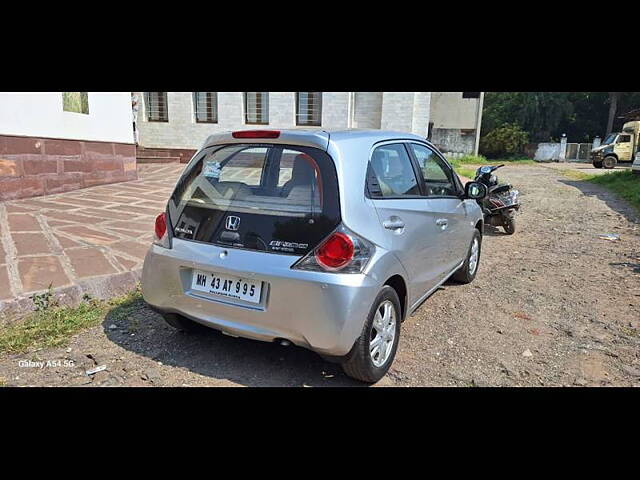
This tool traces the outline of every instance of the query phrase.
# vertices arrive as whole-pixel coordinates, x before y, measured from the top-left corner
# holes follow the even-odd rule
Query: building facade
[[[478,150],[483,106],[484,92],[431,92],[429,133],[428,138],[444,153],[456,155],[472,154],[477,156]]]
[[[59,193],[90,186],[136,179],[135,146],[133,140],[131,98],[130,92],[112,93],[70,92],[45,92],[33,93],[20,92],[16,93],[0,93],[0,201]]]
[[[198,149],[210,134],[223,131],[266,128],[285,129],[297,128],[322,129],[371,128],[411,132],[426,137],[428,132],[430,113],[431,92],[135,92],[142,100],[137,120],[139,136],[139,159],[154,156],[154,150],[184,162]]]

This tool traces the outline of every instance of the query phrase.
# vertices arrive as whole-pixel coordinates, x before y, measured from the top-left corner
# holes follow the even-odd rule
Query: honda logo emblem
[[[240,221],[240,217],[236,216],[228,216],[225,223],[226,229],[234,231],[236,231],[239,229]]]

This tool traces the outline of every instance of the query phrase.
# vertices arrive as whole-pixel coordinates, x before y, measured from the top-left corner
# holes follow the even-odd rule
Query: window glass
[[[245,124],[268,124],[269,120],[269,92],[245,92],[244,98],[245,102]]]
[[[448,167],[434,151],[427,147],[422,145],[411,143],[410,146],[418,162],[426,187],[426,194],[429,196],[452,196],[456,195],[456,188],[452,177],[452,173]]]
[[[145,92],[146,108],[147,120],[149,121],[168,122],[167,92]]]
[[[194,103],[196,122],[201,123],[217,123],[218,120],[217,115],[217,92],[194,92]]]
[[[390,197],[410,195],[420,195],[420,191],[409,156],[403,144],[388,144],[376,148],[373,153],[370,164],[372,168],[379,187],[374,190],[370,187],[370,192],[375,196]]]
[[[330,157],[319,149],[307,147],[285,147],[270,145],[235,144],[204,152],[181,178],[169,202],[170,223],[177,238],[255,250],[263,250],[289,254],[305,254],[339,224],[339,200],[335,170]],[[229,229],[225,220],[230,216],[237,217],[235,228]]]
[[[322,108],[322,92],[296,92],[296,124],[303,126],[321,126]]]
[[[215,159],[205,160],[204,171],[213,172],[219,171],[218,182],[239,182],[245,185],[256,186],[260,185],[262,174],[266,160],[266,156],[268,151],[267,147],[260,147],[245,149],[238,152],[230,159],[222,165]]]
[[[88,96],[88,92],[62,92],[63,100],[63,111],[74,112],[76,113],[89,114]]]
[[[618,141],[618,143],[626,143],[631,141],[631,139],[630,135],[620,135]]]

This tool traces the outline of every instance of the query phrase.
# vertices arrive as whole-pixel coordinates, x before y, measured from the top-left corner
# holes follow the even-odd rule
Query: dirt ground
[[[640,386],[640,225],[636,211],[600,187],[564,178],[558,170],[540,165],[507,166],[500,171],[501,178],[515,185],[522,193],[522,207],[515,236],[506,236],[501,229],[486,228],[480,267],[476,280],[470,285],[447,284],[433,295],[403,325],[398,354],[389,373],[378,386],[548,386],[579,385]],[[101,325],[74,336],[68,347],[0,357],[0,380],[9,385],[255,386],[339,386],[360,385],[344,376],[339,365],[324,362],[320,357],[304,349],[232,338],[213,331],[197,335],[184,334],[167,327],[159,317],[141,304],[135,313],[118,321],[109,315]],[[621,235],[616,242],[597,237],[605,232]],[[89,369],[105,365],[106,369],[90,376],[84,372]],[[41,365],[23,366],[28,361],[45,363]]]

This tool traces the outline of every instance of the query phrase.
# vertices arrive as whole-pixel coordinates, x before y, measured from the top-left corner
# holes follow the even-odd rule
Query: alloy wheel
[[[369,346],[370,355],[373,363],[376,367],[380,367],[385,364],[393,348],[396,334],[396,310],[394,305],[390,300],[385,300],[377,308],[373,321]]]

